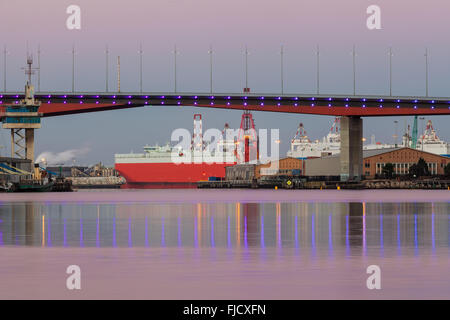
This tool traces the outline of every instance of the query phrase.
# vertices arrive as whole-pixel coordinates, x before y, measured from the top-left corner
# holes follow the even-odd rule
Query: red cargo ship
[[[210,177],[225,178],[225,167],[236,164],[235,155],[235,141],[230,141],[220,140],[217,145],[223,153],[222,161],[215,163],[208,163],[203,160],[203,152],[204,146],[202,138],[202,134],[201,115],[194,115],[194,134],[191,143],[191,150],[195,156],[191,162],[187,163],[177,163],[173,156],[183,156],[183,151],[175,150],[170,145],[162,146],[144,146],[144,153],[115,154],[115,169],[126,179],[126,183],[121,187],[126,188],[197,188],[197,182],[208,180]]]

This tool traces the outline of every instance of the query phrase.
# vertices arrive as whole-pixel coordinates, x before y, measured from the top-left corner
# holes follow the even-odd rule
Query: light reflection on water
[[[0,246],[83,247],[159,247],[253,249],[258,248],[292,248],[312,256],[319,254],[331,256],[337,252],[343,252],[347,255],[401,255],[407,252],[416,255],[435,253],[437,248],[448,248],[450,244],[450,203],[369,203],[361,202],[339,203],[302,202],[282,203],[178,203],[172,204],[150,203],[105,203],[99,204],[85,203],[5,202],[0,205]]]

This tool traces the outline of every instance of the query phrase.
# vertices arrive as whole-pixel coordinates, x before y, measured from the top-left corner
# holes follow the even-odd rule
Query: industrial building
[[[254,179],[259,179],[264,176],[290,176],[329,177],[336,177],[340,175],[341,169],[340,154],[318,158],[299,159],[289,157],[264,164],[242,164],[231,166],[226,168],[226,180],[230,181],[237,180],[243,180],[250,181]],[[363,150],[363,173],[366,179],[373,179],[382,174],[384,166],[388,163],[392,163],[394,167],[394,174],[399,175],[404,175],[409,174],[410,167],[418,162],[420,158],[424,159],[428,166],[429,172],[433,175],[444,175],[445,166],[450,163],[450,158],[406,147],[394,148]]]
[[[25,159],[14,158],[6,157],[0,157],[0,183],[11,182],[18,182],[20,178],[27,175],[27,172],[30,176],[33,171],[31,160]]]
[[[267,163],[247,164],[240,164],[232,166],[226,167],[226,180],[245,180],[247,181],[255,179],[259,179],[263,176],[270,176],[281,175],[285,176],[302,175],[304,171],[305,167],[305,160],[300,159],[288,157],[276,161],[272,161]]]
[[[398,175],[404,175],[409,173],[409,168],[418,162],[420,158],[424,159],[428,166],[429,170],[432,175],[443,175],[445,166],[450,162],[450,158],[406,147],[398,148],[363,150],[363,173],[366,179],[372,179],[381,174],[384,166],[388,163],[394,164],[394,173]],[[334,176],[340,174],[340,154],[321,158],[312,158],[306,160],[305,171],[305,176]]]

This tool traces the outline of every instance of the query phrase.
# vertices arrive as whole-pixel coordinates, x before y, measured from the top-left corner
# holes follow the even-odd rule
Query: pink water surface
[[[450,201],[450,190],[363,190],[359,191],[347,190],[262,190],[234,189],[230,190],[180,189],[158,189],[156,190],[130,190],[96,191],[79,191],[71,193],[14,193],[0,194],[0,201],[11,201],[15,202],[32,201],[65,202],[110,202],[114,203],[125,202],[168,202],[172,203],[199,202],[320,202],[446,202]]]

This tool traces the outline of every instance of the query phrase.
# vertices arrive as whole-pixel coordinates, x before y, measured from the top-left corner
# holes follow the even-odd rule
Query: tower
[[[22,159],[26,159],[31,160],[34,164],[34,130],[41,127],[41,116],[38,112],[41,103],[34,98],[34,87],[31,83],[31,75],[36,71],[32,67],[33,60],[31,56],[27,56],[27,62],[28,66],[25,70],[25,72],[28,76],[28,80],[25,89],[25,98],[15,104],[7,105],[2,127],[11,130],[11,157],[16,157]]]
[[[203,144],[202,123],[202,115],[200,114],[194,114],[194,121],[193,126],[194,124],[192,140],[191,142],[192,154],[194,158],[194,161],[201,162],[202,162],[203,148]]]
[[[243,163],[255,162],[259,159],[258,140],[257,134],[255,128],[254,120],[249,110],[245,110],[241,118],[241,123],[239,131],[238,142],[239,148],[238,146],[237,154],[238,162]]]

